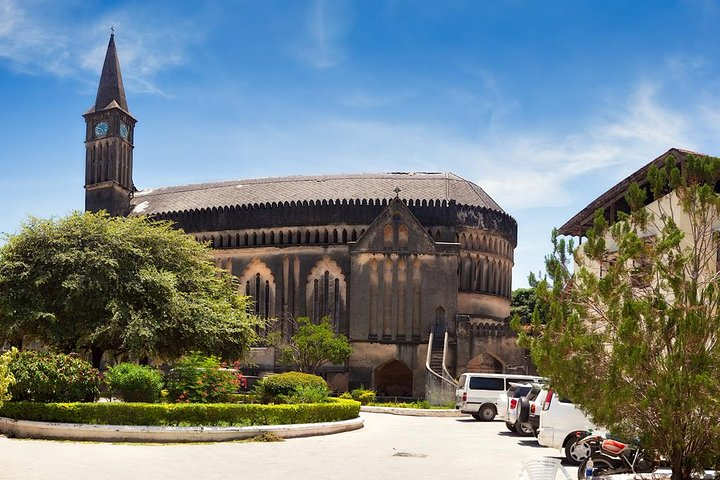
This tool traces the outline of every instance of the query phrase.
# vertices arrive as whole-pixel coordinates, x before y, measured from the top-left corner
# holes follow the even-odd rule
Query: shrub
[[[10,388],[10,393],[15,401],[54,402],[92,402],[99,397],[100,378],[98,370],[94,368],[86,361],[75,355],[57,354],[35,351],[22,351],[14,355],[8,366],[16,381]]]
[[[317,386],[313,385],[311,386],[303,385],[298,387],[292,394],[285,396],[281,396],[280,399],[285,403],[293,404],[306,403],[321,403],[327,401],[331,392],[329,388],[326,385],[322,386]]]
[[[287,372],[267,376],[257,383],[255,387],[255,392],[260,401],[266,403],[285,403],[288,398],[298,393],[300,387],[311,387],[328,389],[327,383],[320,377],[315,375],[298,372]]]
[[[332,399],[328,402],[316,404],[273,405],[253,404],[197,404],[177,403],[157,404],[109,402],[87,403],[59,403],[5,402],[0,409],[0,416],[14,419],[50,422],[113,425],[186,426],[242,426],[329,422],[354,419],[359,415],[360,403],[349,400]]]
[[[358,401],[363,405],[367,405],[370,403],[375,402],[376,398],[376,393],[375,391],[362,388],[352,390],[350,394],[352,399]]]
[[[215,356],[205,356],[198,352],[194,352],[181,359],[169,373],[166,379],[170,401],[192,403],[214,403],[227,401],[229,395],[236,392],[245,379],[237,368],[228,368]]]
[[[157,370],[151,367],[129,363],[122,363],[110,368],[106,374],[104,379],[114,394],[127,402],[135,402],[154,403],[159,401],[163,384],[163,378],[161,373]]]
[[[10,361],[17,354],[17,350],[13,348],[11,351],[7,352],[0,356],[0,408],[4,402],[3,401],[11,399],[8,393],[10,386],[15,383],[15,379],[9,368]]]

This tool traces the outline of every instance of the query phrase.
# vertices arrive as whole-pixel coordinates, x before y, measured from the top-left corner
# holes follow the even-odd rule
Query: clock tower
[[[101,75],[95,103],[83,116],[86,122],[85,146],[86,150],[85,191],[85,210],[94,212],[104,210],[114,217],[129,214],[131,195],[135,190],[132,178],[135,118],[129,113],[113,34],[111,34]]]

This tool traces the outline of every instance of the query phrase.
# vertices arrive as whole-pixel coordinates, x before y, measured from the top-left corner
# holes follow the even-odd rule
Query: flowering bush
[[[10,388],[10,393],[14,401],[54,402],[92,402],[99,397],[100,376],[98,370],[92,367],[91,364],[74,354],[67,355],[33,351],[21,351],[13,356],[9,364],[9,368],[16,381]]]
[[[13,348],[11,351],[7,352],[0,356],[0,408],[2,405],[4,400],[9,400],[10,396],[8,392],[9,387],[16,381],[9,368],[9,364],[13,356],[17,354],[17,350]]]
[[[161,373],[157,370],[151,367],[129,363],[122,363],[110,368],[106,374],[104,379],[114,394],[127,402],[135,402],[154,403],[158,401],[160,397],[163,384],[163,378]]]
[[[238,388],[246,386],[246,379],[239,370],[236,363],[233,367],[223,363],[215,356],[205,356],[198,352],[194,352],[182,358],[168,374],[166,380],[169,397],[172,401],[191,403],[214,403],[227,401],[229,395],[237,392]]]

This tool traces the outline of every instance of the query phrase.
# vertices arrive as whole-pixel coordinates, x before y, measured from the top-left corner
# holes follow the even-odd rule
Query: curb
[[[361,417],[343,421],[306,424],[277,425],[242,427],[174,427],[152,426],[101,425],[58,423],[18,420],[0,417],[0,432],[10,437],[55,440],[95,441],[106,442],[152,442],[169,443],[192,442],[217,442],[246,439],[266,433],[272,433],[283,438],[293,438],[324,435],[346,432],[363,428],[364,423]]]
[[[461,417],[465,415],[456,410],[444,409],[416,409],[406,408],[388,407],[366,406],[361,406],[361,412],[390,414],[407,416],[430,417]]]

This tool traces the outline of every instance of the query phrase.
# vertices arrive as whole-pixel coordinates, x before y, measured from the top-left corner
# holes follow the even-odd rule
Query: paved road
[[[500,421],[484,423],[465,418],[408,417],[374,413],[362,413],[366,427],[356,431],[328,436],[294,439],[276,443],[237,443],[154,445],[114,444],[25,440],[10,439],[0,436],[0,479],[44,480],[55,479],[90,480],[143,479],[262,479],[311,479],[362,480],[385,479],[469,479],[492,480],[517,479],[522,459],[548,456],[561,458],[560,451],[540,447],[535,440],[511,435]],[[567,467],[574,479],[576,469]]]

